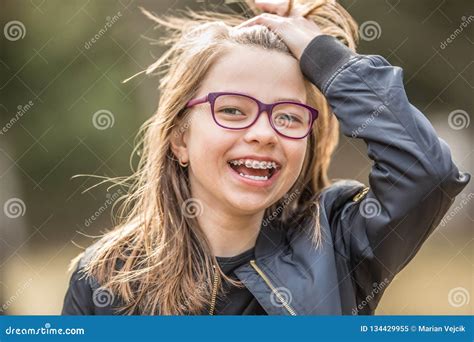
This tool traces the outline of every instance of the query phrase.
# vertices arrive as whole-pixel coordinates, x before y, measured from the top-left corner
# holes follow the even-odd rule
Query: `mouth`
[[[239,159],[234,159],[227,162],[230,167],[237,173],[242,177],[248,179],[255,181],[259,181],[264,182],[270,180],[281,169],[281,165],[277,161],[269,159],[265,160],[245,158]]]

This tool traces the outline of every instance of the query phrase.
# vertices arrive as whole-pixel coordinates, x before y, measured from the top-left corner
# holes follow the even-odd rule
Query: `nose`
[[[247,129],[245,136],[245,140],[248,142],[254,141],[258,141],[259,143],[264,144],[275,143],[277,140],[277,134],[271,125],[269,121],[269,116],[266,110],[260,113],[260,114],[256,122],[252,126]]]

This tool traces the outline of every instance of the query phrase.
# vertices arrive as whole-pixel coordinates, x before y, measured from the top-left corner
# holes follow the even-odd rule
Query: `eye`
[[[219,109],[219,113],[225,114],[231,116],[245,115],[243,112],[236,108],[232,107],[225,107],[227,108],[223,108]]]
[[[288,113],[279,113],[276,117],[276,121],[286,121],[292,123],[303,123],[303,122],[299,116]]]

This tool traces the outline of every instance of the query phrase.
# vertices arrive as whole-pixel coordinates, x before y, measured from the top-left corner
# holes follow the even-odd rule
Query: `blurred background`
[[[186,8],[223,10],[224,1],[122,0],[118,1],[0,0],[0,178],[0,314],[59,314],[70,275],[67,270],[70,260],[94,240],[86,235],[96,236],[112,225],[111,205],[121,194],[117,187],[107,192],[105,185],[84,193],[85,189],[96,183],[98,179],[70,177],[79,174],[93,174],[107,176],[124,176],[130,174],[129,160],[138,128],[156,110],[158,78],[140,76],[125,84],[123,80],[147,67],[163,52],[162,47],[150,44],[150,38],[159,38],[162,31],[153,29],[155,25],[142,15],[138,7],[142,6],[158,14],[172,13]],[[359,53],[378,54],[404,69],[404,81],[410,101],[430,119],[439,134],[451,147],[455,161],[461,170],[473,173],[473,126],[470,122],[473,112],[473,95],[474,77],[473,52],[474,2],[467,0],[349,0],[340,2],[359,23],[361,37]],[[383,315],[428,314],[473,314],[473,181],[455,201],[445,218],[414,259],[391,283],[377,311]],[[342,137],[331,167],[331,178],[352,178],[366,183],[371,164],[363,142]],[[238,5],[229,3],[230,8],[238,10]]]

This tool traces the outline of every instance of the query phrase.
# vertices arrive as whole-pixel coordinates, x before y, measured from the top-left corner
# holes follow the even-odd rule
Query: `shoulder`
[[[298,213],[298,215],[291,218],[291,223],[288,227],[303,227],[308,228],[309,233],[314,234],[314,229],[322,224],[322,228],[329,226],[343,209],[349,204],[355,203],[363,199],[369,188],[362,183],[355,180],[345,179],[335,181],[318,193],[313,195],[309,201],[309,207]]]
[[[355,180],[345,179],[335,181],[323,189],[318,193],[312,194],[308,199],[303,209],[299,211],[288,220],[283,220],[282,225],[286,227],[285,222],[290,221],[291,225],[302,226],[314,226],[314,220],[319,221],[323,216],[328,220],[348,204],[357,202],[361,200],[367,192],[368,187],[362,183]]]
[[[94,258],[97,254],[101,245],[100,241],[97,241],[88,247],[80,254],[78,259],[77,262],[77,269],[84,269]]]
[[[68,288],[64,300],[62,312],[63,315],[92,315],[97,314],[97,305],[98,301],[103,300],[104,294],[104,290],[96,279],[85,271],[87,264],[92,261],[98,250],[99,245],[98,243],[94,243],[78,256],[73,267],[75,267],[71,275]]]
[[[336,208],[342,206],[350,201],[356,201],[367,191],[368,187],[362,183],[355,180],[343,179],[335,182],[321,191],[320,196],[320,203],[326,208]]]

